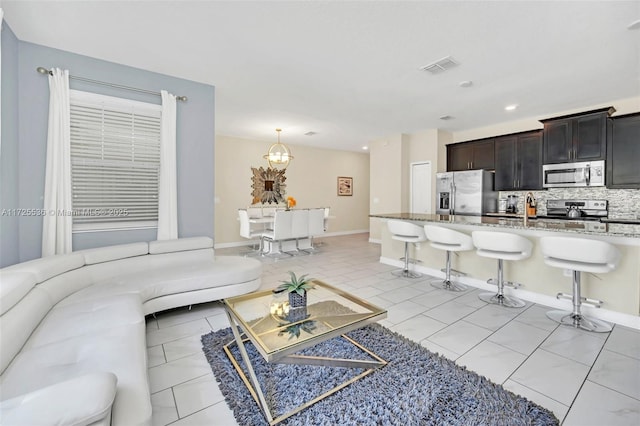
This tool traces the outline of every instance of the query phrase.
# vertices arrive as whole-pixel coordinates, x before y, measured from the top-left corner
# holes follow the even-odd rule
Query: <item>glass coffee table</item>
[[[307,291],[307,308],[291,310],[288,306],[286,293],[277,296],[270,290],[224,299],[224,306],[235,338],[223,348],[256,402],[261,408],[270,425],[274,425],[297,413],[380,368],[386,366],[387,362],[349,337],[344,334],[386,318],[387,311],[337,288],[318,280],[313,280],[314,289]],[[275,418],[266,400],[245,347],[247,343],[252,344],[263,358],[270,363],[301,364],[334,367],[360,368],[362,372],[318,396]],[[341,337],[366,354],[368,359],[349,359],[296,354],[302,350],[336,337]],[[232,345],[237,345],[249,377],[247,378],[238,362],[231,352]]]

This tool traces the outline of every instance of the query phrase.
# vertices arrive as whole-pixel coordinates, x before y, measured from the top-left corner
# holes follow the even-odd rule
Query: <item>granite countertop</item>
[[[527,226],[525,228],[522,217],[512,218],[508,217],[486,216],[447,215],[402,213],[390,213],[388,214],[370,214],[370,217],[441,223],[446,223],[458,225],[471,225],[540,231],[547,231],[564,232],[615,237],[640,238],[640,224],[603,223],[595,221],[563,220],[540,218],[529,218]]]

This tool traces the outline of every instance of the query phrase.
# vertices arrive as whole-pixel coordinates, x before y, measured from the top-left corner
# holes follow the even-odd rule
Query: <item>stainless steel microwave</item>
[[[543,165],[543,188],[566,187],[575,187],[604,186],[605,182],[605,160],[597,161],[554,164]]]

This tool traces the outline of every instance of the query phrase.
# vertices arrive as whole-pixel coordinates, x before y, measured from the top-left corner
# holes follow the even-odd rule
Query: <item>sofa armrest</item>
[[[116,393],[117,377],[111,373],[103,372],[83,375],[66,381],[57,383],[35,391],[9,399],[0,402],[0,417],[2,424],[19,426],[54,425],[67,425],[80,426],[100,424],[110,425],[111,409]]]

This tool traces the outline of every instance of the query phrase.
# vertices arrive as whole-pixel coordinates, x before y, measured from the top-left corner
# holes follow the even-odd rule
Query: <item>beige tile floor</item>
[[[485,304],[477,298],[478,291],[473,289],[463,293],[451,293],[431,287],[427,282],[428,277],[412,280],[396,278],[389,272],[394,268],[379,263],[380,247],[367,241],[368,234],[322,238],[324,244],[316,254],[279,260],[263,260],[262,289],[271,289],[287,276],[287,271],[306,273],[354,293],[388,310],[388,317],[382,324],[430,349],[553,411],[564,425],[640,425],[640,331],[616,325],[610,334],[590,333],[559,326],[545,317],[546,307],[529,303],[523,309],[510,309]],[[228,408],[202,352],[200,338],[203,333],[229,326],[219,301],[163,312],[147,319],[147,336],[150,384],[152,395],[153,425],[236,425],[234,417]],[[235,254],[247,248],[217,249],[216,255]]]

